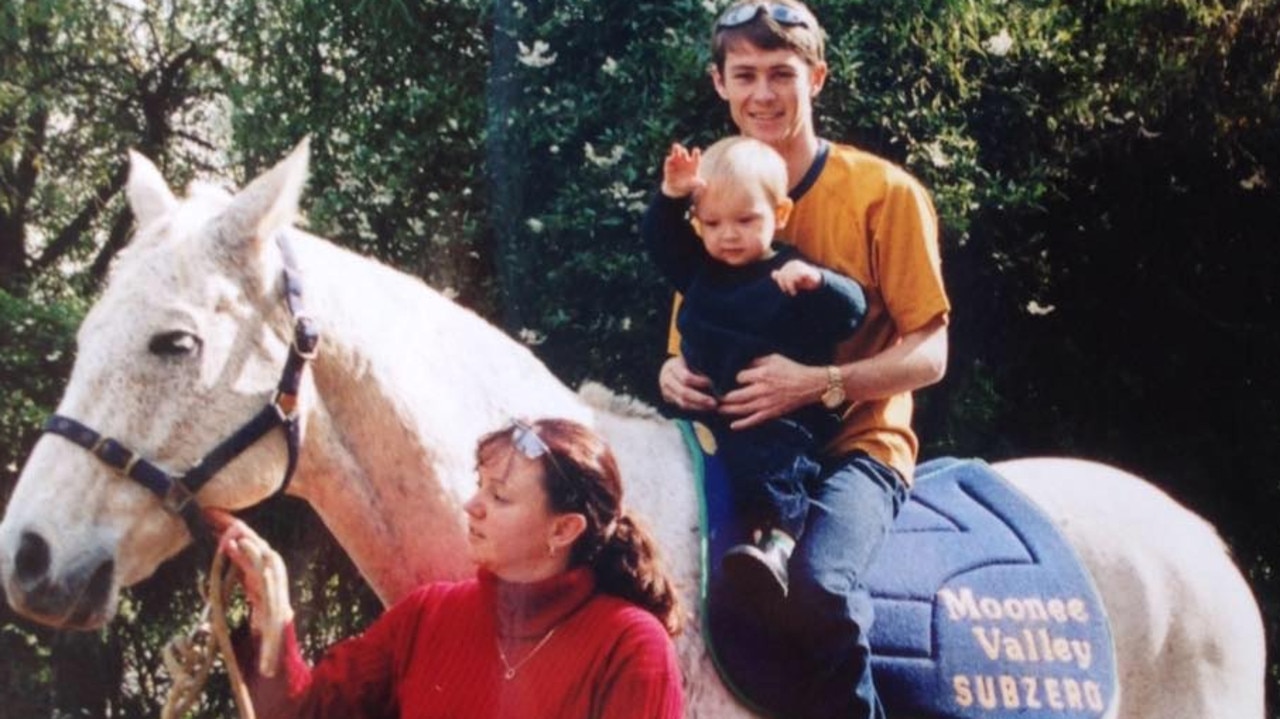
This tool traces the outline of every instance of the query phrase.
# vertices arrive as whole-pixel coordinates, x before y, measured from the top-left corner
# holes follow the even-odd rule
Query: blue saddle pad
[[[1032,719],[1105,717],[1117,694],[1114,649],[1105,610],[1090,577],[1071,548],[1041,510],[982,461],[947,458],[920,464],[910,498],[867,577],[877,615],[870,634],[873,651],[873,672],[879,694],[889,713],[945,719]],[[704,454],[688,423],[680,421],[702,476],[722,470],[714,456]],[[708,507],[704,501],[704,523],[726,508]]]

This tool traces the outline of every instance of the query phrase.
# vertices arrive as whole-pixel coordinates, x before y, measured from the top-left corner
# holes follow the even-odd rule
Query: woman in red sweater
[[[521,422],[482,438],[477,449],[479,489],[467,503],[470,550],[479,570],[474,580],[428,584],[394,605],[361,635],[333,645],[313,668],[299,653],[280,557],[242,522],[229,523],[221,547],[242,573],[252,613],[251,631],[238,648],[258,716],[274,719],[297,717],[319,718],[586,719],[669,719],[683,716],[682,686],[671,637],[680,630],[681,615],[672,584],[657,561],[654,541],[622,508],[619,471],[609,447],[591,430],[566,420],[543,420],[529,424]],[[267,592],[284,592],[283,644],[280,656],[259,669],[261,618],[268,613]]]

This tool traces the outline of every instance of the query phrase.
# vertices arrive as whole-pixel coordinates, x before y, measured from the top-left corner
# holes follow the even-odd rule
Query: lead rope
[[[200,699],[217,655],[221,653],[240,719],[255,719],[255,712],[232,643],[226,616],[226,608],[232,584],[227,581],[227,559],[221,550],[215,553],[209,573],[208,587],[201,587],[205,603],[195,626],[184,635],[175,636],[164,648],[163,660],[172,682],[161,717],[165,719],[181,719]],[[262,623],[268,628],[262,638],[261,655],[273,668],[278,659],[281,640],[280,598],[267,588],[268,621]]]

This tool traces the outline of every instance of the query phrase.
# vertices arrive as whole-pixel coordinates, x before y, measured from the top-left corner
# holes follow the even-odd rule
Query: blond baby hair
[[[725,186],[748,186],[754,183],[763,189],[766,198],[775,207],[787,198],[788,182],[787,168],[782,156],[764,142],[744,136],[734,136],[720,140],[709,147],[702,155],[700,174],[706,184],[706,189],[719,189]]]

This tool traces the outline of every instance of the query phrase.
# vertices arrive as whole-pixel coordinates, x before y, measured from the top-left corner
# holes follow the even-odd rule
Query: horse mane
[[[578,396],[590,407],[595,410],[604,411],[620,416],[641,419],[660,419],[662,416],[658,409],[641,400],[629,395],[618,393],[597,382],[588,380],[581,385],[578,390]]]

